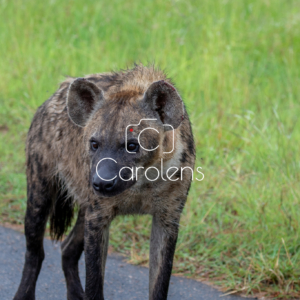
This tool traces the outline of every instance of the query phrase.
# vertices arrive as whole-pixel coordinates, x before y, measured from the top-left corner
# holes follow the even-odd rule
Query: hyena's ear
[[[154,111],[157,116],[162,122],[163,124],[167,124],[172,125],[175,130],[181,123],[184,117],[184,107],[183,102],[180,96],[175,88],[170,84],[163,80],[153,82],[145,93],[144,100],[150,107]],[[164,130],[171,130],[170,126],[166,126]]]
[[[89,118],[95,110],[96,111],[100,106],[104,99],[103,94],[101,89],[100,89],[93,83],[84,78],[78,78],[70,85],[67,97],[67,107],[69,116],[72,121],[77,125],[83,127],[85,126]]]

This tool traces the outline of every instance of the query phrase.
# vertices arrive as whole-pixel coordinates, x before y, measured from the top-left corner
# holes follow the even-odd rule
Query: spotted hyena
[[[137,65],[132,69],[118,72],[89,75],[83,78],[69,78],[63,82],[55,94],[38,108],[30,127],[26,144],[27,170],[27,190],[28,200],[25,220],[26,252],[25,263],[21,282],[14,299],[35,299],[35,285],[44,259],[43,238],[46,224],[49,216],[52,239],[60,239],[71,222],[75,205],[79,206],[77,221],[69,235],[62,243],[62,265],[66,280],[68,299],[104,299],[103,292],[104,272],[108,246],[110,224],[116,215],[137,214],[151,214],[153,219],[150,244],[149,299],[155,300],[166,299],[167,295],[178,231],[180,216],[185,204],[192,179],[195,156],[194,142],[190,122],[183,101],[170,79],[161,71],[152,67]],[[84,249],[85,253],[86,273],[85,293],[82,287],[78,273],[78,261]]]

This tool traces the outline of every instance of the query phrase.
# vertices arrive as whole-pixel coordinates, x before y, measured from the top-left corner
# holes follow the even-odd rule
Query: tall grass
[[[174,272],[214,283],[227,292],[240,292],[279,299],[300,298],[300,242],[299,238],[300,202],[299,170],[300,166],[300,125],[298,121],[300,113],[300,3],[296,0],[213,1],[209,0],[138,1],[112,0],[108,1],[0,0],[0,174],[0,213],[2,221],[22,223],[26,204],[26,193],[24,168],[24,143],[27,131],[36,108],[52,94],[65,75],[77,76],[129,67],[136,61],[144,63],[151,62],[166,70],[175,81],[184,99],[191,117],[197,146],[197,165],[203,168],[205,179],[201,182],[194,182],[181,220],[180,235],[176,253]],[[116,219],[112,226],[111,244],[116,251],[127,253],[133,263],[144,263],[148,261],[150,217],[124,217]]]

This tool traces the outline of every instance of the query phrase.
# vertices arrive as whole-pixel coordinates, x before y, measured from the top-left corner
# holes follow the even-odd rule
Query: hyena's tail
[[[50,233],[51,239],[56,240],[57,240],[61,239],[63,235],[71,224],[74,214],[74,202],[72,198],[68,196],[67,191],[59,191],[57,197],[54,207],[50,216]]]

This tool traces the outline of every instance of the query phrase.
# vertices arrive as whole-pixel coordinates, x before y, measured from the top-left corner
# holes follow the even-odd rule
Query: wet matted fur
[[[67,299],[104,299],[103,292],[104,271],[109,237],[109,226],[115,216],[130,214],[149,214],[153,216],[150,246],[150,264],[149,299],[156,300],[167,298],[168,289],[177,237],[180,215],[185,204],[192,179],[192,171],[195,160],[195,151],[191,125],[184,104],[173,82],[166,77],[165,73],[151,66],[136,65],[133,69],[118,72],[89,75],[83,78],[67,78],[54,95],[38,108],[31,125],[26,143],[27,171],[27,190],[28,198],[25,222],[26,248],[26,259],[21,282],[14,299],[35,299],[35,285],[44,258],[43,239],[46,223],[50,217],[51,236],[55,239],[60,239],[70,224],[73,216],[74,205],[78,205],[79,209],[77,221],[71,232],[62,244],[62,264],[67,284]],[[140,170],[127,181],[116,179],[107,184],[96,176],[99,161],[108,157],[114,159],[115,164],[107,161],[100,166],[99,172],[107,175],[127,167]],[[86,265],[86,284],[84,293],[78,274],[78,261],[84,249]],[[133,154],[125,151],[129,145],[135,145],[139,133],[144,148],[136,146],[137,152]],[[151,181],[144,175],[149,168],[148,178],[156,178],[155,167],[162,172],[156,181]],[[173,131],[167,129],[166,124],[172,125],[174,129],[174,147],[173,152]],[[143,149],[154,149],[156,145],[160,145],[154,152]],[[127,142],[124,138],[127,131]],[[169,167],[174,170],[168,173]],[[128,168],[124,176],[128,176]],[[145,130],[150,127],[155,130]]]

